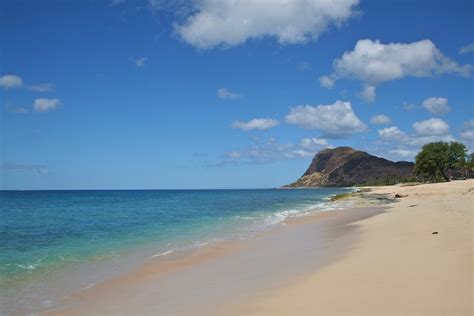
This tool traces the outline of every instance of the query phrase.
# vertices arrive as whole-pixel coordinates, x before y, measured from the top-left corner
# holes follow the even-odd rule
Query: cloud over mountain
[[[321,130],[323,133],[322,137],[329,138],[345,138],[350,136],[354,133],[365,131],[367,128],[365,124],[357,117],[353,110],[350,102],[337,101],[333,104],[329,105],[319,105],[315,106],[307,105],[302,105],[291,108],[289,114],[285,117],[286,123],[297,125],[306,129],[314,129]]]

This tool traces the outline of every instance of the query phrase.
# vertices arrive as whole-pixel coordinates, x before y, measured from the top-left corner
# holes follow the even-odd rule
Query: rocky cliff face
[[[335,187],[359,185],[369,185],[388,184],[394,182],[399,182],[412,176],[414,163],[408,162],[393,162],[379,157],[373,156],[365,152],[355,150],[349,147],[339,147],[332,149],[325,149],[316,154],[308,168],[301,178],[286,187]]]

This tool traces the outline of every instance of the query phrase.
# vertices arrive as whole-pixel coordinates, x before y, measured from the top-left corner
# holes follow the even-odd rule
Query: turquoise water
[[[268,229],[289,217],[329,208],[327,198],[332,195],[344,192],[349,189],[336,189],[262,190],[176,190],[94,191],[0,191],[0,281],[2,306],[11,306],[10,312],[19,304],[35,305],[33,300],[51,303],[53,299],[46,289],[72,271],[81,271],[74,279],[83,280],[81,273],[88,276],[87,283],[100,280],[101,274],[97,264],[101,263],[110,268],[112,263],[123,270],[125,265],[115,264],[123,258],[134,258],[134,263],[152,257],[157,257],[223,240],[248,237],[259,231]],[[68,281],[68,286],[73,289],[72,283]]]

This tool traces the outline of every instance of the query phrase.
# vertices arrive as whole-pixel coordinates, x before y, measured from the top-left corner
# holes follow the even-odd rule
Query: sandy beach
[[[473,231],[472,227],[474,180],[401,187],[397,186],[372,188],[371,197],[393,197],[397,194],[403,196],[391,204],[327,212],[290,221],[281,227],[246,241],[236,241],[205,248],[183,258],[172,257],[149,262],[137,271],[109,281],[78,293],[56,311],[50,311],[51,315],[292,315],[471,315],[473,311]],[[355,196],[354,203],[363,206],[364,198]]]
[[[393,195],[397,193],[404,196],[385,213],[353,224],[361,234],[361,238],[342,259],[320,270],[296,280],[287,286],[262,294],[246,306],[238,305],[228,311],[238,310],[237,314],[268,315],[473,315],[473,244],[474,180],[456,182],[403,187],[383,187],[374,189],[372,193]]]

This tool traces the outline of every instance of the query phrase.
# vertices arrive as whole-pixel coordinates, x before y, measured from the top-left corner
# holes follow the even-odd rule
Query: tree
[[[446,181],[450,181],[449,173],[451,169],[458,168],[464,168],[466,160],[466,156],[467,150],[465,145],[457,142],[453,142],[449,143],[440,141],[441,142],[435,142],[424,145],[421,151],[417,155],[415,159],[415,172],[419,175],[427,176],[432,181],[438,181],[441,177]]]
[[[465,145],[461,143],[455,142],[451,142],[449,148],[449,168],[458,168],[463,170],[465,167],[466,163],[467,149]]]
[[[468,156],[467,163],[467,167],[470,168],[474,168],[474,153],[472,153]]]
[[[469,178],[471,174],[474,169],[474,153],[470,153],[466,161],[465,170],[465,174],[466,178]]]

